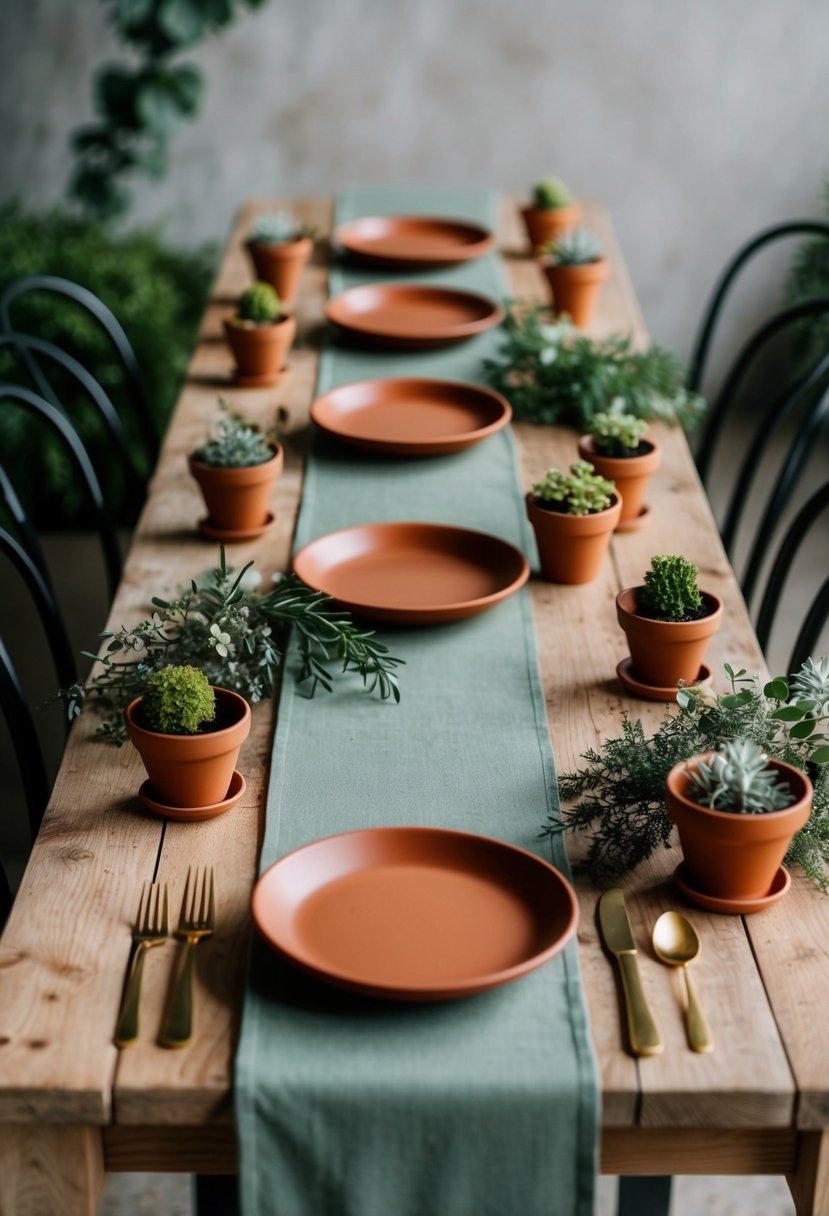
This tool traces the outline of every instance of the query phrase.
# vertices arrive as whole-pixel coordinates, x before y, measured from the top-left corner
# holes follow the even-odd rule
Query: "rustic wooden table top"
[[[104,1169],[233,1169],[231,1081],[249,929],[248,899],[256,875],[275,710],[269,702],[255,707],[253,731],[241,757],[248,793],[233,813],[201,825],[166,823],[143,814],[135,795],[144,773],[134,749],[114,750],[92,739],[92,714],[73,728],[47,814],[0,948],[0,1212],[92,1212]],[[609,1173],[790,1173],[800,1212],[829,1210],[826,1128],[829,1124],[829,902],[797,874],[787,899],[757,917],[692,916],[705,946],[695,973],[717,1042],[712,1055],[693,1054],[686,1046],[678,975],[665,971],[646,947],[656,916],[681,902],[669,879],[679,854],[661,852],[625,883],[644,984],[665,1040],[664,1055],[637,1061],[625,1051],[615,974],[597,939],[594,887],[579,879],[581,960],[603,1092],[602,1168]],[[619,588],[638,583],[654,552],[683,552],[700,567],[703,585],[722,597],[727,613],[707,656],[716,673],[727,659],[756,671],[764,664],[682,432],[660,427],[664,463],[650,489],[651,521],[644,530],[615,537],[601,577],[590,586],[566,587],[533,581],[532,594],[551,734],[559,772],[574,770],[586,748],[618,732],[625,708],[655,727],[665,707],[627,699],[615,680],[615,666],[627,652],[612,603]],[[214,562],[217,551],[194,530],[204,510],[185,457],[201,440],[222,392],[252,416],[270,422],[277,404],[287,405],[291,419],[284,472],[276,489],[277,526],[262,539],[233,547],[235,564],[253,558],[264,575],[287,568],[301,488],[306,425],[314,388],[326,290],[327,243],[321,240],[297,302],[298,341],[278,389],[233,392],[221,320],[251,278],[241,242],[253,214],[274,200],[244,206],[231,236],[174,419],[165,443],[107,627],[144,619],[150,594],[167,594]],[[175,943],[151,952],[145,969],[140,1043],[121,1052],[111,1043],[129,951],[131,922],[144,880],[167,880],[176,907],[190,863],[217,864],[220,899],[218,930],[198,959],[196,1036],[188,1049],[172,1053],[155,1045]],[[604,209],[588,202],[585,220],[602,236],[613,266],[590,333],[631,332],[644,343],[646,330]],[[514,297],[544,299],[543,276],[526,254],[515,200],[503,200],[498,228],[504,267]],[[571,430],[516,424],[527,486],[553,464],[569,463],[575,452]],[[324,237],[331,231],[331,201],[309,200],[288,204]],[[34,1177],[45,1194],[61,1195],[62,1206],[38,1206]]]

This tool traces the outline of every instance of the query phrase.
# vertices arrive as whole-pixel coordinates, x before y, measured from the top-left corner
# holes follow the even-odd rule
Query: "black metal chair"
[[[154,464],[158,452],[160,436],[150,408],[149,401],[134,351],[123,328],[111,310],[88,289],[65,278],[49,275],[33,275],[15,280],[7,286],[0,297],[0,329],[6,333],[17,333],[13,320],[13,304],[33,292],[47,292],[60,296],[83,310],[96,321],[107,336],[118,356],[124,371],[128,392],[150,464]],[[30,348],[23,352],[24,361],[39,394],[56,406],[60,405],[49,381],[37,359],[37,350]]]

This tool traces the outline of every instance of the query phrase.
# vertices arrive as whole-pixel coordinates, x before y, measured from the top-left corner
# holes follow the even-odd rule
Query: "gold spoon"
[[[713,1050],[713,1039],[706,1019],[698,1003],[687,966],[700,954],[700,941],[691,923],[682,915],[672,910],[661,914],[654,926],[652,936],[653,948],[658,958],[668,966],[682,967],[684,972],[688,999],[685,1020],[689,1045],[695,1052],[708,1052]]]

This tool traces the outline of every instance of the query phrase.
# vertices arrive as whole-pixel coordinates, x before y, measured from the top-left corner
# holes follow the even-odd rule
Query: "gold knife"
[[[648,1007],[641,983],[636,957],[637,953],[625,905],[623,890],[617,888],[605,891],[599,902],[599,923],[606,947],[618,959],[625,1001],[630,1045],[633,1052],[639,1056],[648,1056],[662,1053],[663,1046],[658,1029]]]

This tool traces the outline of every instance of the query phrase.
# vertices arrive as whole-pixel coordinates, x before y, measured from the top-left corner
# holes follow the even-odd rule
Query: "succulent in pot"
[[[292,303],[298,291],[304,268],[312,253],[315,228],[299,224],[289,211],[280,210],[275,212],[259,214],[253,222],[247,236],[246,247],[252,263],[256,279],[271,284],[285,304]]]
[[[581,228],[564,233],[543,244],[541,265],[552,293],[552,311],[557,316],[567,314],[577,328],[586,328],[592,319],[601,286],[608,276],[609,265],[597,236],[586,229]]]
[[[268,507],[274,483],[283,467],[283,449],[274,434],[264,434],[259,428],[231,410],[228,404],[220,398],[220,408],[223,413],[206,442],[189,456],[189,469],[200,488],[207,506],[209,531],[226,533],[229,539],[234,534],[248,534],[273,522]]]
[[[206,676],[198,667],[173,665],[158,670],[148,678],[144,694],[132,701],[124,712],[127,734],[141,756],[154,794],[161,803],[174,808],[204,808],[222,803],[227,797],[241,746],[249,734],[251,717],[249,703],[233,691],[211,687]]]
[[[583,460],[571,464],[569,473],[550,468],[541,482],[535,484],[526,499],[528,516],[536,535],[543,576],[551,582],[574,584],[590,582],[597,577],[612,532],[618,521],[622,503],[614,483],[596,474],[592,465]]]
[[[277,382],[284,366],[285,360],[296,334],[295,318],[284,313],[279,296],[270,283],[256,282],[243,292],[238,302],[236,315],[224,321],[225,333],[237,363],[236,383],[244,387],[266,386]]]
[[[653,556],[642,585],[623,590],[616,598],[618,620],[627,637],[634,674],[642,684],[658,691],[675,689],[678,683],[694,684],[699,678],[704,655],[710,638],[721,625],[723,605],[717,596],[698,589],[698,568],[684,556]]]
[[[614,404],[608,411],[595,414],[588,424],[588,432],[578,440],[578,450],[581,458],[593,464],[599,474],[615,482],[622,497],[622,510],[616,531],[626,531],[637,527],[647,518],[647,509],[644,505],[644,497],[649,480],[661,460],[661,448],[653,439],[646,438],[647,422],[631,414]]]
[[[668,815],[678,828],[688,883],[694,891],[723,900],[759,900],[768,896],[794,834],[804,826],[811,812],[812,786],[806,774],[783,761],[769,758],[756,743],[743,737],[722,743],[717,751],[697,755],[672,767],[666,779],[666,803]]]
[[[562,234],[578,223],[581,214],[579,205],[574,199],[567,186],[556,176],[547,176],[539,181],[533,189],[530,204],[520,209],[527,230],[528,238],[533,251],[540,249],[546,242]]]

